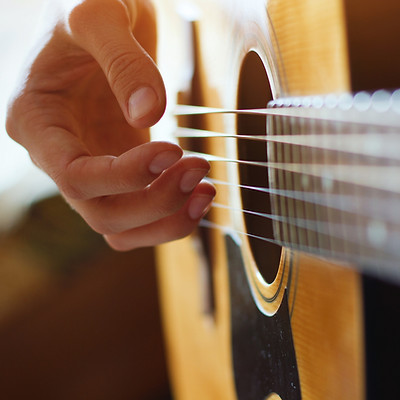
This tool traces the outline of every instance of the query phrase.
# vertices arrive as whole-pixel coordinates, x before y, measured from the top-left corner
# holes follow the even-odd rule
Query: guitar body
[[[213,162],[210,176],[215,180],[232,182],[237,185],[218,187],[216,202],[230,207],[211,209],[208,219],[224,229],[201,229],[190,237],[158,248],[160,291],[171,378],[176,399],[277,400],[362,400],[367,398],[365,311],[363,277],[352,265],[271,243],[260,244],[255,239],[264,228],[275,238],[277,231],[287,229],[276,222],[268,222],[261,229],[242,213],[234,211],[254,203],[263,203],[267,214],[280,215],[285,208],[289,214],[294,201],[259,200],[248,196],[239,186],[258,184],[253,169]],[[388,32],[375,32],[374,41],[363,31],[361,21],[368,19],[372,25],[380,16],[372,2],[307,0],[191,1],[183,8],[180,1],[156,1],[160,19],[159,63],[167,83],[172,112],[174,102],[227,109],[264,108],[269,100],[299,96],[320,95],[399,86],[395,72],[399,63],[365,63],[366,56],[384,51],[378,37]],[[230,115],[202,115],[166,119],[163,135],[177,126],[239,134],[265,134],[265,116],[255,118]],[[231,159],[258,151],[215,139],[206,140],[199,145],[186,138],[182,143],[186,148]],[[281,188],[278,183],[279,174],[268,171],[261,179],[268,188],[295,189],[297,182]],[[279,161],[285,147],[258,145],[267,160]],[[400,11],[395,2],[386,2],[382,7],[391,19],[391,11]],[[299,233],[288,231],[281,234],[292,238]],[[392,46],[392,41],[385,39],[385,47]],[[316,212],[305,207],[302,213]]]

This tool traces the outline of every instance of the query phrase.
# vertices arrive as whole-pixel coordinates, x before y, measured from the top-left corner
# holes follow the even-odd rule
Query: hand
[[[163,81],[153,61],[156,49],[155,13],[147,0],[53,0],[48,11],[45,34],[40,40],[34,57],[10,106],[7,121],[7,130],[11,137],[27,149],[34,163],[42,169],[55,181],[66,200],[87,222],[96,231],[103,234],[110,246],[118,250],[129,250],[137,247],[154,245],[182,237],[190,233],[203,215],[215,194],[215,189],[209,184],[201,181],[210,168],[205,160],[195,157],[183,157],[180,147],[168,142],[149,142],[149,126],[157,122],[164,112],[166,102]]]

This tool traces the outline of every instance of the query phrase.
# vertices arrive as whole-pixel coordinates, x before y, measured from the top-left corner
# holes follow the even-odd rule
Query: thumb
[[[138,128],[149,127],[158,121],[164,113],[166,102],[165,87],[160,73],[153,60],[132,33],[134,30],[136,37],[144,38],[149,52],[153,53],[156,45],[156,33],[155,16],[149,7],[138,7],[134,5],[127,6],[118,0],[86,0],[72,10],[69,16],[69,26],[72,36],[76,43],[90,53],[96,60],[102,69],[128,123],[132,126]]]

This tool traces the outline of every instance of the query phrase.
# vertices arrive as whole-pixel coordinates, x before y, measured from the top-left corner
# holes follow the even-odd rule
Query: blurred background
[[[83,400],[122,400],[135,399],[162,400],[170,398],[165,363],[158,304],[153,249],[146,249],[122,254],[114,252],[107,247],[101,237],[90,230],[80,218],[62,200],[52,182],[32,164],[25,150],[8,138],[4,128],[7,102],[31,43],[32,34],[40,16],[43,0],[0,0],[0,325],[0,399]]]

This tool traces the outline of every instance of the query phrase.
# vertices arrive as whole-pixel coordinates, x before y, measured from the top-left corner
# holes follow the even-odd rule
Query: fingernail
[[[198,195],[191,200],[188,210],[189,217],[194,220],[201,218],[208,210],[213,199],[213,196],[207,195]]]
[[[131,96],[129,100],[129,113],[131,120],[135,121],[147,115],[157,104],[158,98],[154,90],[150,87],[144,86],[135,91]]]
[[[166,169],[171,166],[180,159],[181,155],[175,151],[168,150],[170,151],[165,151],[160,153],[156,155],[149,165],[149,169],[151,173],[155,174],[159,174]]]
[[[205,176],[208,172],[208,170],[202,169],[193,169],[186,172],[181,179],[180,184],[180,188],[183,193],[188,193],[192,191]]]

